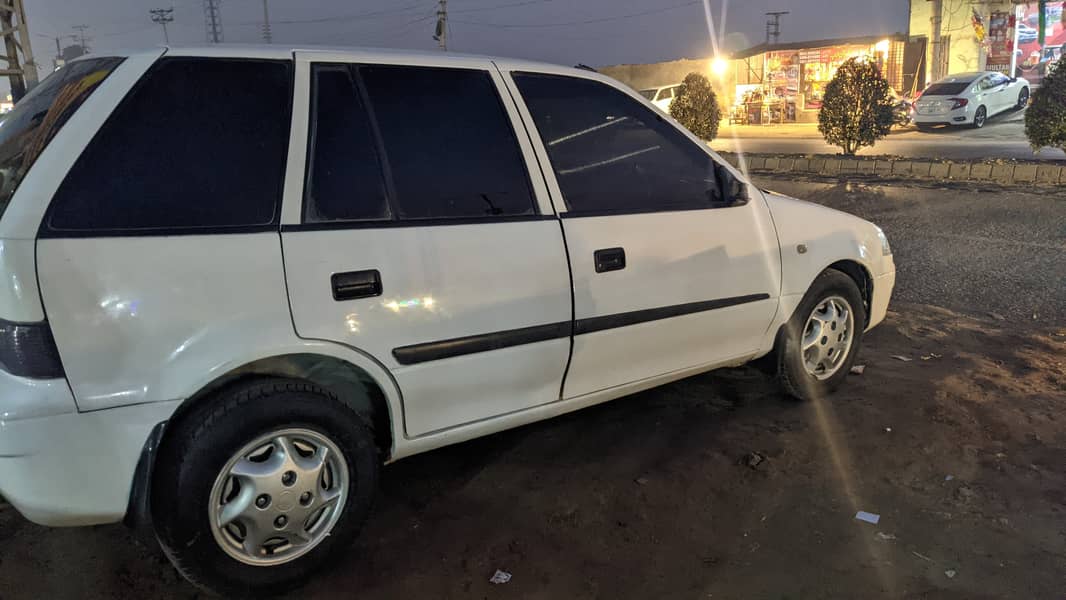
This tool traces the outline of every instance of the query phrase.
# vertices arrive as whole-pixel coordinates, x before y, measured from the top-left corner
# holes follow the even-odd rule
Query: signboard
[[[987,70],[998,71],[1008,74],[1013,48],[1015,19],[1011,14],[1005,11],[997,11],[990,14],[987,36],[988,44]]]
[[[1019,10],[1020,16],[1017,22],[1018,34],[1018,49],[1020,53],[1018,57],[1019,74],[1029,78],[1040,78],[1046,73],[1046,68],[1056,54],[1056,50],[1066,46],[1066,15],[1064,15],[1064,2],[1054,0],[1043,2],[1034,0],[1022,5]],[[1045,7],[1042,16],[1040,6]]]
[[[827,48],[822,49],[804,50],[799,51],[799,64],[822,63],[827,63],[830,61],[831,53],[831,49]]]

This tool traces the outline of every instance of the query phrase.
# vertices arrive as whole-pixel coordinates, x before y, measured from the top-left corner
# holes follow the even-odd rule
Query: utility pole
[[[152,9],[149,11],[151,15],[151,20],[156,23],[161,25],[164,33],[165,43],[169,46],[169,38],[167,28],[167,24],[174,20],[173,13],[173,7],[165,9]]]
[[[219,5],[221,0],[203,0],[203,8],[205,17],[206,37],[207,41],[213,43],[221,43],[223,40],[222,26]]]
[[[78,25],[72,26],[72,29],[76,30],[79,32],[76,37],[79,42],[79,44],[87,54],[89,50],[87,44],[87,39],[85,35],[85,32],[90,26],[82,24],[83,25]]]
[[[437,21],[435,31],[433,38],[437,41],[439,46],[442,51],[447,51],[447,0],[438,0],[439,4],[437,14]]]
[[[265,43],[270,44],[272,41],[271,25],[270,24],[268,8],[268,0],[263,0],[263,11],[264,21],[262,27],[262,36]]]
[[[942,34],[943,0],[932,0],[931,5],[931,43],[932,47],[931,81],[937,81],[946,75],[942,71],[943,56],[942,47]]]
[[[780,16],[790,14],[790,11],[778,11],[776,12],[769,12],[765,13],[768,18],[766,25],[766,44],[771,44],[771,37],[775,45],[777,44],[780,36]]]
[[[10,80],[12,99],[16,102],[37,83],[38,79],[32,52],[26,15],[22,0],[0,0],[0,30],[4,43],[4,53],[0,58],[7,63],[6,68],[0,69],[0,75],[7,75]]]

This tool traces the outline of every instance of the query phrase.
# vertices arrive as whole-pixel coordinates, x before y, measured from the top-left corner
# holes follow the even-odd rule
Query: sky
[[[709,2],[716,29],[721,29],[725,50],[738,50],[764,41],[767,11],[792,11],[781,18],[782,42],[907,31],[909,0],[448,0],[449,24],[449,51],[517,57],[570,65],[581,63],[596,66],[710,56],[713,52],[703,2]],[[438,45],[432,38],[438,0],[268,0],[274,43],[290,45],[313,44],[435,49]],[[88,46],[95,54],[122,48],[150,47],[163,43],[163,29],[150,21],[149,9],[174,6],[174,20],[168,27],[171,44],[204,44],[206,37],[202,0],[25,0],[34,50],[40,65],[50,65],[55,53],[54,37],[76,35],[73,25],[87,25]],[[263,0],[220,0],[224,42],[261,43]],[[720,19],[725,1],[726,19]]]

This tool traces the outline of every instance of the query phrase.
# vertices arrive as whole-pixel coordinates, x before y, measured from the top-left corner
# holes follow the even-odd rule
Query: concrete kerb
[[[877,178],[899,178],[961,182],[977,182],[1008,186],[1061,186],[1066,185],[1066,164],[1035,164],[1029,163],[970,161],[953,161],[852,157],[814,156],[771,156],[746,154],[748,168],[754,173],[798,173],[829,176],[858,175]],[[737,165],[737,156],[731,153],[719,153],[732,164]]]

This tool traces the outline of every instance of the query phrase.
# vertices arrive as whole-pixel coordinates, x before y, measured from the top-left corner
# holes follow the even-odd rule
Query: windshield
[[[649,100],[654,100],[657,90],[658,89],[645,89],[638,92],[644,97]]]
[[[965,91],[972,82],[964,82],[962,83],[934,83],[927,88],[922,96],[951,96],[964,93]]]
[[[14,109],[0,119],[0,215],[2,215],[19,184],[42,151],[65,123],[98,85],[121,63],[122,58],[100,58],[76,61],[50,75],[16,104]]]

